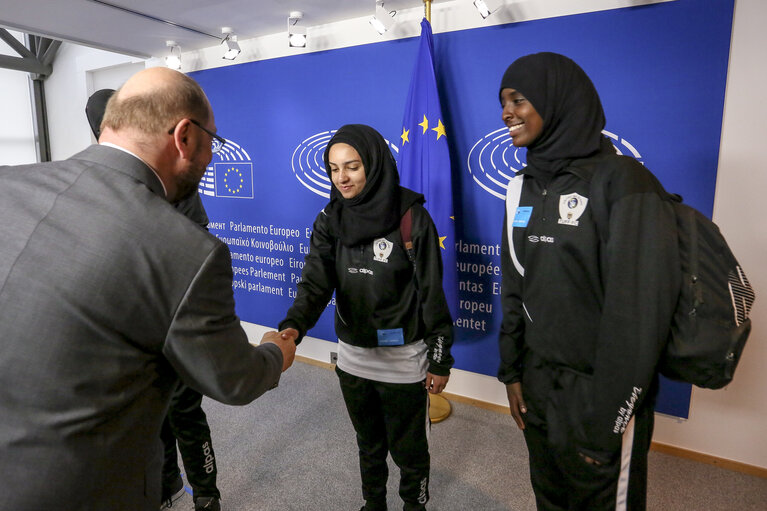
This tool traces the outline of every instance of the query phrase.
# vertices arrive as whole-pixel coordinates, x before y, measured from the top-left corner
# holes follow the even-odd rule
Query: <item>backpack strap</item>
[[[589,202],[592,207],[594,222],[599,236],[602,242],[607,242],[609,235],[609,216],[607,202],[607,197],[606,188],[600,179],[592,179],[590,186],[590,193]]]
[[[401,218],[400,225],[400,230],[402,239],[406,252],[411,263],[415,264],[415,258],[412,237],[412,208],[408,208],[408,209]]]
[[[400,225],[400,231],[402,239],[408,258],[412,264],[413,270],[413,282],[417,293],[419,293],[419,287],[417,277],[415,253],[412,238],[412,208],[408,208],[401,218]]]

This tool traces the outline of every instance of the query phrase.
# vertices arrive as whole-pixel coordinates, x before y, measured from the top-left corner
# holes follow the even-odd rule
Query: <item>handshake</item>
[[[296,343],[299,333],[295,328],[287,328],[279,332],[274,331],[268,332],[263,336],[260,344],[269,343],[275,343],[280,349],[283,356],[283,372],[291,366],[295,357],[296,347]]]

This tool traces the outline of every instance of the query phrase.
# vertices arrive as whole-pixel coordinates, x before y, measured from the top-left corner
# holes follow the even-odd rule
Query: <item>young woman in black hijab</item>
[[[529,452],[531,479],[539,510],[571,510],[644,509],[646,504],[646,462],[653,429],[653,408],[657,387],[656,366],[668,334],[680,283],[675,217],[665,191],[651,173],[633,158],[620,156],[602,132],[606,120],[597,92],[585,72],[569,58],[553,53],[540,53],[519,58],[505,71],[500,88],[502,116],[515,146],[527,148],[527,166],[509,183],[502,243],[502,322],[499,340],[501,355],[499,379],[506,384],[511,414],[525,436]]]
[[[427,439],[428,417],[428,393],[440,393],[446,385],[453,362],[450,352],[452,341],[452,322],[442,287],[442,263],[437,233],[429,214],[423,207],[423,196],[400,186],[395,162],[382,136],[372,128],[364,125],[345,125],[331,139],[324,154],[325,167],[333,185],[330,202],[315,220],[310,246],[294,303],[280,325],[280,330],[295,328],[299,341],[316,322],[335,291],[336,305],[335,326],[339,344],[336,370],[348,412],[357,435],[365,510],[386,510],[387,456],[389,452],[400,469],[400,494],[406,510],[423,510],[428,499],[429,456]],[[409,260],[400,229],[402,218],[409,210],[411,218],[414,261]]]

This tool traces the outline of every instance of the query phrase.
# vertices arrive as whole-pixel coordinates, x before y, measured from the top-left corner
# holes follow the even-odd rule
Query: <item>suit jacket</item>
[[[172,387],[178,379],[209,397],[228,404],[246,404],[278,383],[283,357],[277,345],[251,346],[234,311],[231,263],[227,246],[174,209],[165,199],[161,182],[144,163],[127,153],[107,146],[93,146],[65,161],[14,167],[0,167],[0,510],[157,510],[160,500],[160,468],[159,431]]]

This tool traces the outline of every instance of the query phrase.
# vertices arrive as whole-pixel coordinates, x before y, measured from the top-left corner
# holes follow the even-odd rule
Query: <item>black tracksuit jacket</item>
[[[378,347],[377,330],[403,329],[404,343],[409,343],[422,339],[427,343],[428,372],[437,375],[448,375],[454,361],[450,353],[452,342],[452,322],[442,286],[442,262],[436,229],[427,211],[419,203],[412,206],[412,238],[415,254],[415,265],[408,260],[399,227],[384,237],[388,244],[372,241],[352,247],[345,246],[329,232],[328,219],[323,210],[317,217],[314,223],[309,253],[306,257],[296,297],[284,320],[279,325],[280,330],[290,327],[298,329],[300,340],[319,318],[335,291],[336,295],[335,329],[339,339],[349,344],[364,347]],[[387,253],[387,247],[391,250],[382,257],[376,257],[380,249]]]
[[[641,405],[655,377],[657,363],[665,345],[681,279],[674,212],[660,183],[643,165],[629,157],[602,154],[574,162],[545,182],[528,168],[522,171],[518,210],[508,194],[502,246],[502,323],[499,339],[501,358],[498,379],[507,384],[522,380],[526,349],[551,366],[578,374],[576,388],[568,389],[564,413],[574,431],[578,450],[603,460],[612,457],[619,448],[621,436],[633,412]],[[593,201],[602,201],[607,218],[595,218]],[[516,219],[517,226],[508,231],[507,227]],[[523,274],[516,267],[512,254],[516,257]],[[514,246],[509,245],[509,231]]]

